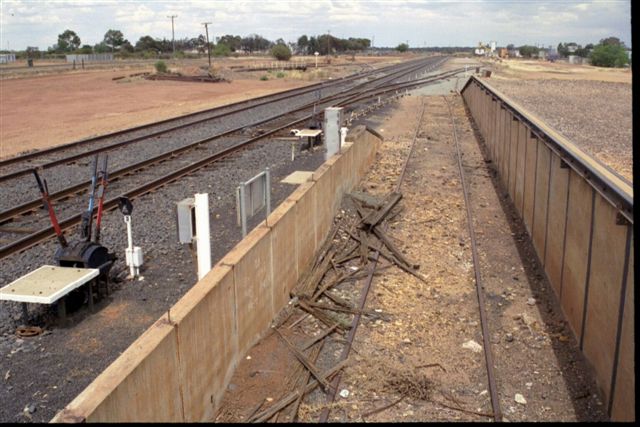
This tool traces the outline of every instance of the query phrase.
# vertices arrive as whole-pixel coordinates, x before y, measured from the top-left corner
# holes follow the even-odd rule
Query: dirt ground
[[[377,128],[386,138],[378,157],[359,190],[381,197],[393,189],[413,137],[423,103],[428,113],[417,135],[417,144],[401,189],[403,210],[389,225],[388,234],[403,254],[419,266],[426,283],[396,268],[388,268],[375,277],[364,310],[381,315],[362,318],[328,418],[331,422],[458,421],[487,421],[492,419],[470,242],[452,129],[446,104],[442,96],[405,98],[397,110],[387,117],[380,116]],[[492,168],[482,160],[479,143],[459,97],[452,98],[474,219],[483,284],[499,400],[506,421],[593,421],[605,419],[597,391],[548,283],[512,207],[493,178]],[[294,390],[297,380],[308,376],[273,329],[249,353],[236,369],[215,422],[241,422],[264,413]],[[300,311],[286,310],[279,317],[291,315],[278,330],[298,347],[327,330],[326,325]],[[296,415],[293,404],[266,420],[316,422],[326,404],[325,395],[317,389],[301,400]],[[315,356],[320,343],[305,353],[323,371],[336,364],[346,336],[333,332],[323,342],[319,356]],[[337,285],[335,295],[356,303],[362,283]],[[350,217],[345,203],[338,218]],[[333,240],[339,246],[341,237]]]
[[[134,73],[154,70],[150,65],[134,68],[127,67],[104,70],[67,71],[43,76],[6,79],[0,81],[0,158],[10,157],[25,151],[50,147],[114,131],[267,94],[305,85],[323,79],[345,75],[361,70],[368,64],[382,65],[399,60],[394,57],[357,57],[354,62],[346,58],[334,59],[331,66],[311,69],[304,73],[287,71],[282,79],[268,72],[232,73],[231,83],[204,83],[161,81],[149,81],[139,77],[129,78],[113,81],[114,77],[128,76]],[[264,59],[254,59],[238,60],[214,61],[214,67],[225,75],[231,66],[270,63]],[[169,63],[170,68],[179,71],[194,71],[202,62],[185,61],[184,63]],[[270,77],[267,81],[259,80],[263,75]]]
[[[632,73],[630,68],[607,68],[584,65],[571,64],[562,61],[554,62],[533,60],[515,59],[506,59],[499,61],[483,60],[484,64],[489,66],[498,73],[494,77],[500,78],[533,79],[551,79],[590,80],[631,84],[632,80]]]

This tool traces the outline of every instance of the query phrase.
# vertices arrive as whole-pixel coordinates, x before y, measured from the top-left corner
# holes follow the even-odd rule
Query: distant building
[[[582,64],[583,62],[583,58],[579,56],[575,55],[568,55],[568,62],[571,64]]]
[[[509,57],[515,58],[519,58],[523,56],[521,54],[519,50],[520,49],[510,49],[512,50],[508,50],[508,53]]]
[[[577,43],[571,43],[566,45],[567,51],[569,53],[574,53],[579,49],[581,48],[580,45],[575,44]]]
[[[8,54],[0,54],[0,64],[5,64],[16,61],[16,58],[14,53],[10,53]]]

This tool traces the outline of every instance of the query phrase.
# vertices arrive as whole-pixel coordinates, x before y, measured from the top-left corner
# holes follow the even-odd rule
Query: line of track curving
[[[123,167],[110,172],[109,194],[126,195],[131,198],[137,197],[191,173],[255,142],[291,128],[310,119],[314,106],[320,109],[329,106],[343,106],[349,108],[373,98],[396,93],[403,88],[417,86],[448,77],[462,70],[457,70],[408,82],[390,83],[396,80],[401,80],[411,73],[415,73],[415,66],[408,71],[406,69],[360,85],[356,90],[352,89],[335,95],[325,97],[317,102],[312,102],[283,114],[277,114],[258,123],[266,128],[248,138],[242,131],[246,126],[234,129],[189,143],[183,146]],[[0,236],[3,246],[0,247],[0,259],[33,246],[55,235],[52,228],[48,223],[48,218],[42,208],[42,203],[37,196],[26,202],[12,207],[0,213]],[[55,192],[51,196],[56,202],[55,208],[61,220],[60,225],[64,230],[80,223],[80,211],[84,210],[85,199],[77,197],[84,194],[89,182],[83,181]],[[105,201],[105,209],[113,209],[117,203],[117,196]],[[426,66],[431,69],[441,65],[441,61],[429,62]]]

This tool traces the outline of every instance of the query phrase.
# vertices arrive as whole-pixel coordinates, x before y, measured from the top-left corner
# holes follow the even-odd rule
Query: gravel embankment
[[[628,180],[632,182],[632,120],[632,86],[624,83],[589,81],[544,79],[540,80],[520,80],[490,79],[489,83],[497,89],[542,119],[550,126],[568,138],[586,152],[592,155]]]

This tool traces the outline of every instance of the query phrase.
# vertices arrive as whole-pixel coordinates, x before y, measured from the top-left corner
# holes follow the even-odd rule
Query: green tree
[[[93,52],[93,48],[91,45],[85,44],[79,49],[79,53],[84,54],[92,54]]]
[[[299,53],[313,53],[308,51],[309,45],[309,40],[306,34],[302,36],[297,39],[297,46]]]
[[[595,66],[606,67],[623,67],[628,64],[629,60],[625,49],[622,45],[606,44],[601,43],[595,47],[591,53],[591,64]]]
[[[620,46],[624,47],[624,44],[619,38],[611,36],[600,40],[599,44],[602,45]]]
[[[104,36],[103,41],[106,45],[110,47],[112,52],[116,49],[120,47],[124,42],[124,38],[122,32],[118,30],[109,29]]]
[[[228,56],[232,53],[230,47],[223,43],[217,43],[212,51],[212,54],[217,57],[224,56]]]
[[[134,47],[129,41],[125,39],[123,43],[121,44],[120,49],[122,51],[130,53],[134,52]]]
[[[232,53],[237,50],[241,49],[242,39],[240,36],[235,36],[227,34],[222,36],[217,39],[217,43],[220,43],[228,46]],[[206,40],[205,42],[205,49],[206,47]]]
[[[167,67],[166,63],[163,61],[157,61],[155,64],[155,66],[157,73],[167,73],[168,68]]]
[[[106,53],[110,52],[110,47],[105,44],[107,43],[103,42],[97,43],[99,44],[94,45],[93,50],[96,53]]]
[[[292,53],[290,49],[287,45],[283,44],[276,44],[271,50],[271,55],[278,60],[286,61],[290,59],[292,55]]]
[[[535,46],[525,45],[518,47],[519,52],[522,56],[526,58],[530,58],[533,56],[537,56],[539,52],[539,48]]]
[[[396,48],[397,51],[403,53],[407,51],[408,51],[409,47],[406,43],[400,43]]]
[[[57,50],[61,52],[71,52],[75,50],[80,46],[81,42],[80,38],[74,31],[67,29],[62,33],[58,35]]]
[[[156,40],[152,38],[153,37],[146,35],[148,36],[143,36],[137,41],[135,45],[135,49],[138,51],[156,50],[159,50]]]

